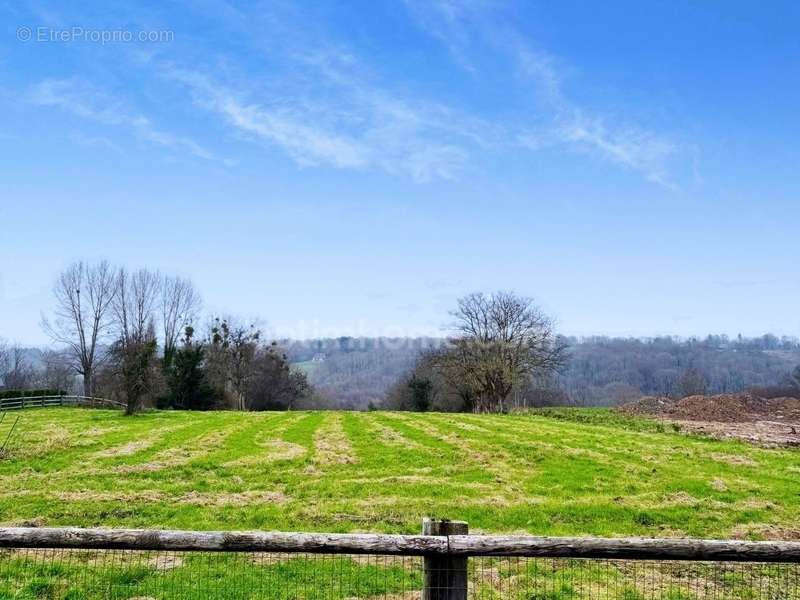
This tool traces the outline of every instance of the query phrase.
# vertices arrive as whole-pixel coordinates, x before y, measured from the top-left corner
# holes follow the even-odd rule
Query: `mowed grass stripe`
[[[378,416],[405,436],[415,441],[440,456],[447,455],[457,456],[459,452],[458,444],[444,436],[435,428],[428,425],[425,421],[428,414],[410,416],[410,413],[392,412],[381,412]]]
[[[210,413],[150,412],[131,418],[114,412],[73,409],[28,410],[26,439],[46,450],[29,459],[12,456],[0,465],[0,523],[90,526],[176,527],[206,529],[243,529],[417,532],[423,515],[467,519],[474,531],[609,535],[799,537],[800,491],[795,482],[800,472],[800,452],[789,450],[752,449],[735,442],[709,441],[670,432],[642,431],[639,426],[597,413],[590,424],[538,416],[300,412],[263,414],[222,412]],[[87,456],[152,435],[160,436],[157,446],[127,456],[89,461]],[[52,452],[47,435],[82,431],[98,433],[89,444]],[[349,462],[328,461],[315,442],[322,438],[335,443],[331,451],[351,458]],[[160,461],[159,470],[119,471],[116,467]],[[166,435],[153,429],[184,428]],[[397,442],[406,439],[416,444],[412,450]],[[242,458],[255,458],[253,464],[235,463]]]
[[[235,460],[244,456],[251,456],[257,452],[259,448],[256,441],[257,437],[269,432],[283,422],[283,413],[276,413],[247,413],[245,418],[241,419],[243,426],[237,428],[222,441],[221,445],[207,453],[202,457],[195,460],[190,464],[200,467],[217,468],[227,462]]]
[[[381,421],[376,412],[356,413],[349,415],[344,424],[345,431],[354,449],[360,460],[360,471],[377,470],[381,471],[398,467],[398,463],[404,465],[408,469],[412,469],[416,466],[423,467],[427,466],[427,453],[421,445],[406,437],[399,431]]]
[[[285,441],[282,436],[291,426],[303,419],[308,418],[308,414],[298,413],[268,413],[262,421],[258,421],[248,429],[238,434],[235,441],[236,449],[220,458],[223,467],[235,469],[252,467],[258,469],[270,468],[271,462],[296,460],[308,454],[308,448],[291,442]]]
[[[426,454],[412,451],[403,451],[395,445],[384,445],[375,439],[375,430],[368,425],[375,420],[375,413],[350,414],[348,433],[360,455],[369,456],[359,466],[358,472],[353,479],[339,479],[340,484],[349,488],[354,497],[367,492],[368,497],[365,501],[375,506],[382,505],[390,507],[392,502],[402,502],[408,499],[419,502],[425,499],[457,498],[462,502],[482,501],[497,491],[487,481],[476,481],[470,472],[472,468],[469,464],[439,462],[434,468]]]
[[[358,413],[358,420],[359,426],[368,432],[373,442],[401,453],[406,452],[413,455],[418,455],[420,450],[424,450],[423,446],[417,442],[405,436],[398,430],[380,419],[380,413],[372,411],[373,412]]]
[[[324,413],[324,417],[314,433],[314,443],[315,451],[313,459],[318,468],[334,469],[342,465],[354,464],[358,462],[358,456],[354,453],[353,448],[347,436],[344,426],[344,420],[351,417],[348,413],[330,411]]]
[[[230,422],[227,414],[222,413],[217,416],[210,413],[179,413],[183,421],[180,426],[170,430],[163,436],[159,436],[152,423],[141,438],[145,439],[151,436],[158,437],[157,441],[142,451],[130,456],[112,457],[105,466],[111,469],[115,467],[142,465],[157,460],[167,452],[173,452],[177,450],[195,448],[201,440],[215,430],[227,434],[227,427]]]
[[[97,411],[89,409],[51,408],[24,412],[10,444],[10,453],[0,464],[0,474],[13,470],[15,464],[23,464],[29,469],[39,473],[49,473],[56,477],[68,473],[87,470],[98,461],[95,455],[116,445],[124,445],[146,439],[150,435],[162,436],[157,432],[184,427],[182,415],[173,415],[169,413],[153,413],[134,418],[126,418],[118,411]],[[88,416],[87,422],[82,429],[78,422],[70,421],[75,412]],[[30,449],[38,443],[45,451],[31,454]],[[66,430],[62,427],[61,422],[70,422],[72,430]],[[33,411],[33,418],[29,418]]]

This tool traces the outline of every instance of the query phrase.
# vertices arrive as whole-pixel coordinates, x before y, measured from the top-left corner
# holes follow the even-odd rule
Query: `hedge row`
[[[32,390],[0,390],[0,399],[12,398],[50,396],[56,396],[67,395],[66,391],[55,389],[34,389]]]

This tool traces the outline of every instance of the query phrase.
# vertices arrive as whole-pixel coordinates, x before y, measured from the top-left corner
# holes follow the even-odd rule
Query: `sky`
[[[563,333],[574,335],[703,335],[708,333],[800,335],[799,201],[800,183],[800,5],[794,2],[583,1],[421,0],[218,2],[212,0],[114,3],[82,1],[0,0],[0,337],[25,344],[45,344],[40,318],[52,310],[51,288],[57,273],[74,260],[106,260],[132,268],[142,266],[191,277],[204,298],[206,313],[259,317],[273,335],[303,338],[333,335],[440,335],[457,298],[472,291],[512,290],[535,299]]]

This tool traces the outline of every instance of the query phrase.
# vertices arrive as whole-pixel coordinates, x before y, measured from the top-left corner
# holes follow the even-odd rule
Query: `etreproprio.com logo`
[[[17,27],[16,36],[19,42],[60,43],[81,42],[103,44],[143,42],[148,43],[162,43],[174,41],[175,37],[174,30],[141,30],[119,29],[96,29],[80,27],[61,28],[43,27],[32,28],[25,26]]]

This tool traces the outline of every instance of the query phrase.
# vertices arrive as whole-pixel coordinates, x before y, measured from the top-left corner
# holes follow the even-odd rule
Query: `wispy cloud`
[[[572,100],[566,90],[564,72],[566,68],[557,57],[532,45],[512,26],[489,17],[487,3],[482,1],[456,3],[450,0],[407,0],[407,4],[421,27],[434,37],[442,41],[460,65],[471,64],[467,55],[471,40],[478,37],[497,52],[498,57],[505,60],[507,68],[520,74],[530,85],[537,123],[531,127],[522,122],[511,136],[530,151],[557,146],[592,155],[619,166],[639,173],[649,181],[670,189],[678,188],[670,176],[669,162],[679,157],[683,148],[668,135],[630,123],[622,123],[603,114],[602,109],[584,105]]]
[[[467,89],[481,83],[489,68],[493,85],[506,85],[495,94],[490,110],[472,103],[468,93],[440,101],[403,78],[376,65],[348,39],[342,41],[321,22],[310,23],[291,3],[273,3],[268,10],[251,10],[217,2],[187,4],[187,9],[206,11],[259,61],[244,61],[215,47],[134,48],[128,53],[135,63],[169,83],[170,93],[187,91],[194,106],[218,119],[232,136],[280,151],[301,167],[323,166],[356,171],[378,170],[420,182],[457,179],[476,158],[492,152],[528,156],[547,148],[586,155],[637,174],[661,186],[676,189],[675,165],[684,161],[696,171],[697,149],[685,146],[666,133],[611,113],[590,100],[575,100],[570,66],[524,37],[505,14],[500,0],[405,0],[410,13],[423,30],[443,44],[455,64],[454,74]],[[78,79],[46,79],[30,90],[30,97],[37,105],[56,107],[83,118],[125,130],[143,142],[210,161],[223,160],[191,138],[168,131],[119,99]],[[106,135],[110,142],[120,145],[116,136]]]
[[[679,151],[675,143],[665,136],[636,127],[608,127],[600,117],[586,117],[577,111],[563,125],[559,132],[564,142],[574,145],[577,149],[595,154],[606,160],[641,173],[647,180],[673,190],[678,188],[671,179],[665,163]]]
[[[406,101],[354,76],[343,64],[352,61],[350,57],[316,53],[293,58],[298,67],[313,72],[313,77],[325,91],[324,97],[309,94],[288,84],[280,90],[253,90],[244,85],[226,84],[197,71],[164,64],[160,72],[170,80],[179,82],[189,88],[197,105],[221,116],[236,133],[283,150],[300,166],[325,165],[346,169],[378,168],[390,173],[409,176],[417,182],[455,178],[468,159],[470,146],[482,135],[479,123],[455,114],[441,106]]]
[[[28,95],[31,102],[40,106],[55,107],[85,119],[128,130],[137,138],[143,141],[175,151],[186,152],[196,157],[212,161],[220,160],[215,155],[188,137],[175,135],[158,128],[145,116],[129,109],[118,99],[88,83],[75,79],[45,79],[31,88]],[[95,143],[102,138],[94,138]]]

